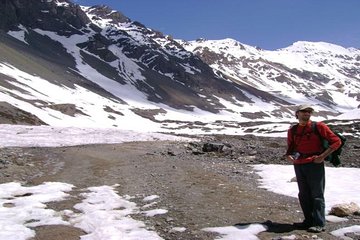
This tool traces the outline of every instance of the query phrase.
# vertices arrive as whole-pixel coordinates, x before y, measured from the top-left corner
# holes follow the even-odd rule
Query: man
[[[325,201],[324,197],[325,179],[325,174],[324,159],[334,151],[341,146],[341,140],[331,131],[327,125],[322,122],[317,122],[316,125],[318,132],[323,138],[329,141],[329,148],[323,150],[321,138],[315,133],[310,118],[315,109],[310,105],[299,105],[295,111],[295,115],[299,123],[288,130],[288,139],[287,137],[288,147],[286,157],[294,166],[299,192],[298,197],[304,216],[304,221],[293,225],[302,229],[308,229],[308,231],[318,233],[325,230]]]

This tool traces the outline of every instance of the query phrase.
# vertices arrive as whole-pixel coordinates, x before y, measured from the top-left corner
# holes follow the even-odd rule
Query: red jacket
[[[288,135],[287,139],[288,147],[287,155],[291,155],[293,151],[300,153],[300,157],[294,161],[294,164],[302,164],[312,162],[315,156],[320,155],[324,151],[320,137],[313,131],[312,126],[312,122],[309,120],[305,126],[297,125],[296,132],[295,136],[293,136],[293,132],[291,128],[288,131]],[[335,135],[330,129],[327,125],[322,122],[317,122],[316,125],[318,131],[321,136],[329,142],[329,147],[335,150],[339,148],[341,144],[340,138]]]

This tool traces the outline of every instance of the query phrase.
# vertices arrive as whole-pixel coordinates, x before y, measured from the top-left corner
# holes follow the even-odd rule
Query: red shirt
[[[297,125],[295,137],[293,135],[291,127],[288,131],[288,136],[287,140],[288,146],[288,150],[287,154],[291,154],[289,152],[290,146],[294,146],[292,151],[301,153],[299,158],[293,162],[296,164],[302,164],[312,162],[315,156],[320,155],[324,151],[320,137],[313,131],[312,126],[312,122],[309,120],[305,126]],[[321,136],[329,142],[329,147],[335,150],[339,148],[341,144],[340,138],[335,135],[330,129],[327,125],[322,122],[317,122],[316,125],[318,131]]]

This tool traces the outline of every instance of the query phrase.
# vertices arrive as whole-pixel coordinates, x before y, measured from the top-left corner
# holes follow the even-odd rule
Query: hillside
[[[124,15],[105,6],[83,7],[66,0],[44,1],[7,0],[0,3],[0,88],[0,121],[4,123],[27,124],[46,124],[56,126],[110,127],[139,130],[139,126],[146,126],[146,130],[182,133],[211,133],[240,134],[251,132],[262,134],[285,132],[289,123],[294,122],[293,113],[296,104],[310,102],[315,105],[317,113],[314,117],[319,120],[337,119],[351,125],[358,121],[360,113],[360,50],[323,43],[298,42],[286,48],[275,51],[267,51],[248,46],[231,39],[214,41],[201,39],[189,42],[174,39],[129,18]]]

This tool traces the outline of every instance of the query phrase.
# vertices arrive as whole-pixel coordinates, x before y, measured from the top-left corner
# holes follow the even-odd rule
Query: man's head
[[[304,105],[299,105],[296,109],[295,114],[296,118],[302,121],[307,121],[309,120],[312,113],[313,113],[314,109],[311,105],[307,104],[302,104]]]

